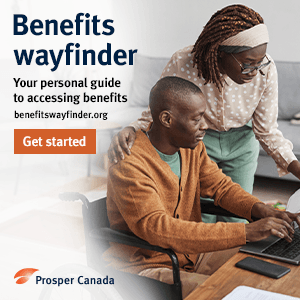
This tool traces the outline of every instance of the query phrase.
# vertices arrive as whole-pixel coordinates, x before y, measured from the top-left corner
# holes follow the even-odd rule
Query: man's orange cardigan
[[[201,221],[200,197],[214,199],[214,204],[222,207],[244,218],[251,219],[251,208],[259,199],[244,191],[238,184],[232,182],[231,178],[223,174],[216,164],[208,157],[203,141],[194,149],[180,149],[181,163],[181,180],[172,172],[168,164],[162,160],[143,131],[138,131],[136,140],[129,156],[117,164],[111,165],[109,169],[107,197],[108,216],[112,228],[129,231],[152,244],[167,248],[172,248],[177,254],[181,268],[192,272],[198,253],[227,249],[245,244],[246,240],[244,223],[226,223],[206,224]],[[112,266],[130,272],[137,273],[146,268],[170,266],[170,260],[167,255],[151,251],[113,243],[110,248],[104,253],[104,258],[110,261]]]

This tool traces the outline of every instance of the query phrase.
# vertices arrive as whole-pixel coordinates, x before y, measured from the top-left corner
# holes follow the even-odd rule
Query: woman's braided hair
[[[193,63],[197,66],[198,72],[198,76],[205,78],[205,84],[209,82],[215,83],[220,91],[223,85],[221,79],[220,71],[218,65],[218,49],[221,43],[228,38],[254,26],[264,22],[262,17],[252,9],[242,5],[230,5],[214,13],[204,28],[197,40],[192,51],[194,54]]]

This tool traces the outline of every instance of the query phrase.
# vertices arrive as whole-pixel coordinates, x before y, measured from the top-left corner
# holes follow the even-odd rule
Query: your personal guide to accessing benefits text
[[[44,90],[46,88],[90,88],[91,90],[95,90],[99,88],[119,88],[121,84],[120,80],[116,80],[113,78],[108,79],[107,77],[101,80],[92,80],[88,81],[86,77],[81,80],[23,80],[20,78],[13,78],[16,88],[20,87],[23,88],[40,88],[40,90]],[[80,103],[80,95],[69,95],[65,93],[58,95],[44,95],[40,94],[32,95],[31,94],[27,96],[27,102],[31,103],[35,102],[36,103],[40,102],[43,103],[52,103],[71,102],[76,105]],[[90,95],[84,91],[83,96],[83,103],[92,102],[127,102],[127,95],[122,95],[116,92],[111,92],[106,95]],[[24,97],[14,93],[14,102],[24,102]]]

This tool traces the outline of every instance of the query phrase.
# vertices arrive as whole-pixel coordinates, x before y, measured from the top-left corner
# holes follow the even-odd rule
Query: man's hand
[[[116,163],[120,160],[124,159],[123,149],[129,156],[131,154],[130,150],[132,147],[134,143],[136,136],[134,127],[130,126],[128,126],[123,129],[117,134],[113,137],[112,141],[108,150],[108,156],[110,161]]]
[[[260,219],[260,220],[246,225],[246,237],[247,241],[257,241],[265,238],[271,235],[277,236],[281,238],[285,238],[289,242],[291,242],[293,237],[294,231],[292,224],[295,220],[300,227],[300,214],[295,214],[288,212],[284,212],[276,210],[272,207],[261,203],[256,203],[253,207],[251,212],[252,218]]]
[[[269,218],[264,218],[258,221],[251,223],[245,225],[246,233],[246,240],[251,242],[260,240],[266,238],[271,235],[274,235],[280,238],[285,238],[289,243],[290,241],[291,243],[294,232],[294,230],[292,226],[284,220],[272,217],[267,217]]]
[[[273,208],[272,206],[263,204],[258,202],[253,205],[251,213],[252,218],[256,219],[260,219],[270,217],[272,217],[284,220],[288,223],[291,224],[294,220],[300,227],[300,214],[296,214],[284,211],[279,211]]]

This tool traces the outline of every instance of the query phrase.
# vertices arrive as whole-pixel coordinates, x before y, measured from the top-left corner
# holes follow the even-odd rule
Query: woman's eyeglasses
[[[268,60],[268,62],[260,64],[259,66],[253,66],[255,67],[250,66],[246,66],[246,67],[241,64],[235,57],[231,52],[231,54],[232,56],[240,66],[241,68],[241,73],[244,74],[248,74],[254,71],[254,70],[258,70],[258,71],[268,66],[271,62],[268,58],[269,57],[265,56]]]

